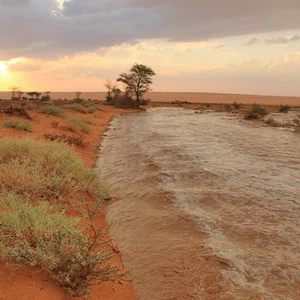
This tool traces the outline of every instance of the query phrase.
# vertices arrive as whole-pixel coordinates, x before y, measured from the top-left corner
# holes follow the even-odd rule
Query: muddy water
[[[130,271],[139,298],[144,300],[177,299],[300,299],[300,136],[277,128],[264,127],[226,114],[196,114],[192,111],[176,109],[157,109],[138,114],[131,114],[116,117],[111,124],[108,136],[104,139],[98,164],[103,176],[110,186],[112,195],[117,199],[107,206],[107,216],[111,226],[111,235],[122,253],[125,266]]]

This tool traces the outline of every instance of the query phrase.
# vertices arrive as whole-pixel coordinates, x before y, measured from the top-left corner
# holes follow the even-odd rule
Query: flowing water
[[[300,299],[300,135],[277,128],[265,127],[254,122],[244,121],[239,117],[221,113],[197,114],[193,111],[180,109],[154,109],[143,113],[118,116],[114,119],[102,144],[98,166],[103,177],[108,183],[115,200],[106,207],[111,236],[121,252],[125,268],[129,269],[139,300],[188,299]]]

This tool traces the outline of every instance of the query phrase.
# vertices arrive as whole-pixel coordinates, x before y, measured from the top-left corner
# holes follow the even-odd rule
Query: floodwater
[[[106,207],[111,236],[121,252],[125,268],[129,270],[139,299],[146,300],[191,299],[300,299],[300,135],[277,128],[263,126],[251,121],[245,121],[236,116],[220,113],[197,114],[189,109],[152,109],[138,114],[129,114],[115,117],[102,144],[98,166],[103,177],[111,188],[111,193],[116,199]]]

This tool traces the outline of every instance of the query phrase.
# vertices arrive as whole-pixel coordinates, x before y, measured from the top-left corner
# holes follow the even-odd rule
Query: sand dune
[[[267,105],[279,105],[283,104],[296,106],[300,106],[300,97],[269,96],[255,95],[229,94],[207,93],[169,92],[150,92],[144,97],[150,99],[155,102],[171,102],[176,100],[192,102],[199,103],[233,103],[234,101],[239,102],[244,104],[248,104],[257,103]],[[105,98],[105,92],[82,92],[82,98],[95,100],[93,99],[104,100]],[[52,92],[51,97],[55,99],[65,99],[72,100],[75,96],[75,92]],[[11,92],[0,92],[0,99],[10,99],[11,95]]]

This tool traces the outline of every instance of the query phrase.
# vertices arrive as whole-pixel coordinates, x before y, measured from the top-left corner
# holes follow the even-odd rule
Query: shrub
[[[122,94],[117,94],[112,97],[109,103],[110,104],[114,105],[115,107],[122,108],[136,108],[137,106],[137,104],[135,100],[127,93],[120,93]]]
[[[240,110],[239,109],[241,108],[241,104],[236,102],[235,100],[232,105],[233,105],[234,109]]]
[[[257,104],[253,104],[252,107],[252,109],[246,112],[244,116],[245,119],[257,119],[265,116],[270,113],[262,106]]]
[[[91,127],[84,122],[79,116],[71,116],[66,120],[65,125],[67,128],[73,131],[77,131],[77,130],[81,131],[85,133],[90,133],[91,131]]]
[[[69,108],[79,112],[85,112],[85,111],[82,105],[78,103],[75,103],[71,104],[65,105],[66,108]]]
[[[7,190],[14,190],[16,194],[23,196],[28,195],[34,199],[42,199],[51,201],[55,203],[65,203],[72,206],[80,204],[80,200],[82,196],[87,194],[102,200],[107,197],[107,191],[102,184],[96,171],[85,167],[83,162],[76,156],[72,148],[62,143],[56,141],[50,142],[37,141],[30,138],[20,139],[0,138],[0,191]]]
[[[288,105],[280,105],[279,110],[279,112],[285,113],[289,113],[287,112],[292,108]]]
[[[78,226],[79,218],[67,218],[63,212],[55,212],[53,208],[47,202],[42,202],[36,206],[31,205],[29,200],[24,200],[12,193],[0,194],[0,222],[1,226],[0,233],[0,255],[2,259],[8,259],[17,265],[22,266],[36,266],[40,267],[52,278],[71,296],[75,297],[88,295],[91,285],[105,281],[114,281],[124,275],[119,271],[118,267],[112,267],[107,262],[112,259],[113,255],[107,246],[107,242],[99,240],[103,231],[99,231],[94,233],[90,236],[86,233]]]
[[[87,108],[87,113],[91,113],[90,114],[95,112],[97,109],[96,107],[91,107]]]
[[[7,118],[3,123],[4,127],[9,128],[13,128],[17,130],[30,131],[31,131],[32,125],[32,123],[28,120],[21,119],[15,118]]]
[[[84,122],[87,124],[94,124],[95,122],[92,118],[88,117],[83,117],[82,120]]]
[[[49,115],[53,115],[59,117],[64,117],[65,115],[65,113],[63,109],[59,107],[51,105],[44,105],[46,106],[42,106],[39,110],[39,112]]]

